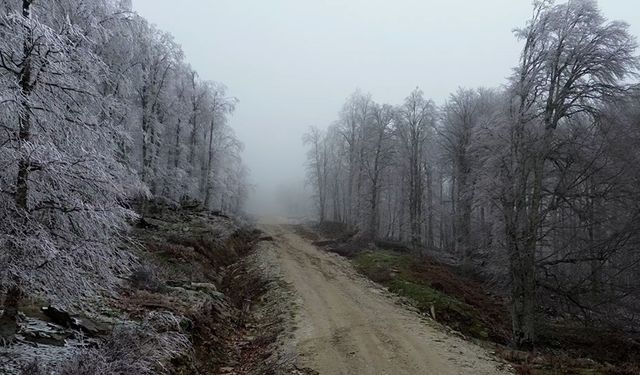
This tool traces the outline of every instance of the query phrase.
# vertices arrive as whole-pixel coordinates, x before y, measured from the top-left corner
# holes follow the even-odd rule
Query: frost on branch
[[[15,365],[8,367],[15,369],[15,373],[34,375],[43,374],[124,374],[139,375],[164,374],[170,372],[170,360],[191,355],[190,351],[191,345],[187,336],[181,333],[180,317],[168,312],[150,312],[141,323],[127,322],[115,327],[111,335],[98,343],[91,341],[69,340],[66,347],[47,346],[43,345],[35,348],[31,345],[20,344],[8,349],[10,356]],[[21,368],[21,372],[16,369]]]
[[[8,12],[0,17],[0,115],[1,121],[0,146],[0,215],[3,219],[0,223],[0,293],[12,284],[32,294],[66,304],[89,297],[97,291],[110,289],[117,281],[116,276],[127,269],[132,259],[117,249],[128,218],[134,214],[122,205],[127,192],[125,187],[131,179],[122,164],[116,160],[116,147],[121,132],[112,118],[111,98],[103,96],[97,89],[108,81],[107,68],[92,51],[92,41],[67,17],[62,18],[54,11],[40,12],[38,8],[26,2],[25,8]]]

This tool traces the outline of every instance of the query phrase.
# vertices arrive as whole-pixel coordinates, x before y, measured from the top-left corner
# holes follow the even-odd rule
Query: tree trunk
[[[213,135],[215,124],[215,112],[214,116],[211,122],[210,129],[209,140],[208,159],[207,164],[206,173],[204,177],[205,179],[205,195],[204,204],[205,208],[209,208],[212,192],[211,179],[213,156]]]
[[[535,263],[539,228],[542,219],[540,209],[542,202],[542,189],[547,142],[551,134],[547,133],[544,137],[541,150],[531,156],[534,160],[519,160],[520,165],[515,174],[516,178],[514,189],[516,193],[514,204],[509,204],[509,209],[510,214],[506,221],[507,244],[510,255],[510,264],[512,287],[511,309],[514,345],[520,349],[531,350],[535,342],[536,302],[536,280],[535,275],[536,267]],[[532,168],[533,179],[528,183],[527,164]]]
[[[192,99],[192,113],[189,121],[191,125],[191,130],[189,148],[188,165],[189,163],[189,176],[192,177],[195,175],[195,160],[197,141],[197,116],[198,106],[196,94],[195,92],[196,88],[195,80],[195,76],[192,76],[194,93]]]
[[[451,209],[451,215],[449,224],[450,226],[451,235],[448,240],[448,244],[452,247],[454,252],[456,256],[460,256],[460,249],[458,248],[457,237],[458,228],[457,227],[458,208],[456,196],[457,196],[458,185],[455,171],[452,176],[450,189]]]
[[[148,177],[150,165],[150,144],[152,135],[150,133],[150,119],[148,97],[148,88],[145,83],[142,90],[141,106],[142,112],[142,159],[142,181],[148,184]]]
[[[460,174],[456,195],[457,205],[457,211],[456,215],[457,219],[456,232],[456,247],[458,250],[461,257],[463,270],[470,271],[471,267],[471,254],[470,233],[471,219],[472,199],[469,195],[471,194],[470,190],[467,185],[467,180],[468,178],[464,172]]]
[[[31,135],[31,123],[29,97],[32,90],[32,85],[31,81],[32,77],[31,56],[32,42],[30,30],[27,29],[25,39],[23,45],[23,66],[20,77],[19,82],[22,94],[21,109],[19,116],[19,129],[18,136],[20,147],[25,143],[30,141]],[[31,161],[27,155],[22,155],[18,167],[18,173],[16,183],[16,205],[25,210],[28,208],[28,183],[31,166]],[[31,6],[32,0],[23,0],[22,7],[23,18],[31,18]]]
[[[13,339],[18,330],[18,308],[20,301],[22,298],[22,293],[18,287],[14,286],[9,288],[5,296],[2,308],[4,313],[0,317],[0,339],[0,343],[5,340],[10,341]]]
[[[162,148],[162,141],[160,138],[159,134],[153,126],[151,132],[151,144],[153,147],[153,151],[151,154],[150,164],[150,168],[153,172],[152,178],[150,184],[151,194],[156,195],[158,191],[159,177],[161,175],[160,168],[162,167],[160,162],[161,158]],[[160,113],[158,113],[158,122],[162,124],[165,122],[164,116]]]
[[[180,145],[181,125],[181,119],[178,119],[178,121],[176,127],[174,146],[174,154],[173,167],[177,170],[179,166],[179,163],[181,155]]]
[[[438,195],[440,212],[439,231],[439,239],[438,244],[440,249],[446,249],[445,226],[444,228],[445,222],[445,212],[444,189],[444,174],[441,170],[438,176],[439,191]]]
[[[588,245],[590,249],[590,256],[592,260],[590,262],[590,284],[592,303],[598,303],[603,292],[602,264],[600,259],[602,255],[598,245],[599,235],[598,227],[599,225],[596,218],[596,206],[597,202],[596,193],[594,185],[591,181],[587,181],[588,222],[587,232],[588,230]]]
[[[422,194],[423,194],[421,181],[422,177],[420,159],[419,146],[415,140],[412,145],[410,164],[410,176],[409,209],[410,231],[410,239],[412,250],[418,251],[421,243]]]
[[[535,249],[529,248],[529,246],[521,251],[517,250],[519,245],[517,239],[513,237],[516,233],[508,233],[508,247],[515,250],[511,250],[511,278],[512,284],[511,295],[512,299],[511,308],[511,312],[513,336],[513,343],[516,348],[524,350],[532,350],[535,340],[535,302],[536,298],[535,285]]]
[[[371,239],[375,239],[377,237],[379,218],[378,199],[379,201],[378,173],[376,170],[372,183],[370,202],[370,209],[371,209],[368,228],[368,235]]]
[[[382,132],[378,139],[377,147],[373,167],[373,175],[371,179],[370,212],[368,227],[368,236],[374,240],[378,234],[379,218],[379,210],[378,206],[379,196],[379,180],[381,172],[380,163],[380,159],[382,136]]]
[[[511,309],[513,344],[516,348],[526,350],[532,349],[535,341],[535,303],[536,299],[535,282],[535,261],[536,239],[531,220],[531,213],[527,215],[527,209],[533,209],[528,204],[529,197],[522,194],[527,184],[526,177],[527,173],[523,172],[524,166],[520,166],[514,174],[519,177],[514,182],[512,196],[504,202],[505,216],[505,228],[506,244],[509,255],[511,287]]]
[[[433,201],[433,175],[431,169],[426,164],[424,168],[426,173],[426,182],[427,206],[428,212],[427,216],[426,241],[427,246],[431,251],[434,247],[434,243],[433,220],[434,216]]]

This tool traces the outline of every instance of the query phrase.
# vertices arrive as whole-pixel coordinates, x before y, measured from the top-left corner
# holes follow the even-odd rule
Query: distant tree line
[[[417,88],[399,105],[378,104],[368,95],[358,91],[348,98],[337,119],[325,132],[313,127],[303,138],[308,147],[308,176],[314,188],[319,220],[343,222],[367,239],[390,239],[406,243],[418,254],[450,255],[468,273],[483,273],[503,278],[509,291],[514,344],[524,349],[534,345],[539,312],[568,313],[586,320],[601,320],[629,327],[638,323],[640,282],[640,94],[635,80],[639,68],[635,40],[630,34],[626,23],[604,19],[594,0],[571,0],[558,6],[548,1],[536,2],[531,20],[514,34],[524,44],[518,62],[505,86],[498,89],[459,89],[439,108]]]
[[[23,292],[69,304],[114,286],[119,273],[128,271],[129,255],[121,250],[128,219],[134,215],[128,204],[131,199],[153,197],[175,202],[197,200],[208,208],[234,213],[240,211],[246,194],[246,170],[240,158],[242,146],[227,123],[237,103],[223,84],[202,80],[185,61],[180,47],[169,34],[159,30],[131,11],[129,2],[114,0],[0,0],[0,296]]]

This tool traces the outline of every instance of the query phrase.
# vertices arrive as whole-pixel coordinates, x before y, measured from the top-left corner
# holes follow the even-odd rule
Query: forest
[[[325,130],[311,128],[303,139],[308,148],[307,169],[320,222],[341,222],[364,239],[392,241],[407,244],[416,257],[429,256],[448,261],[468,275],[480,275],[494,290],[508,296],[513,342],[518,348],[534,348],[537,328],[543,319],[569,316],[588,325],[595,323],[636,331],[640,310],[640,205],[639,142],[640,92],[636,41],[625,22],[605,20],[594,1],[572,1],[558,5],[544,1],[536,2],[531,19],[513,32],[523,47],[507,82],[495,88],[459,88],[439,107],[417,87],[401,104],[377,103],[373,97],[359,89],[346,100],[336,121]]]
[[[339,43],[376,39],[365,32],[339,41],[326,30],[305,29],[339,8],[347,15],[357,2],[279,3],[263,14],[265,3],[201,2],[191,10],[213,22],[228,18],[243,25],[211,42],[211,25],[190,24],[190,34],[166,32],[142,16],[131,0],[0,0],[0,373],[11,375],[85,375],[218,374],[225,375],[412,374],[465,375],[638,374],[640,369],[640,67],[637,41],[628,23],[607,19],[595,0],[534,0],[529,19],[513,32],[520,56],[494,87],[460,88],[438,104],[418,86],[400,103],[382,103],[360,88],[347,98],[334,121],[323,127],[277,126],[301,118],[323,118],[304,105],[340,105],[319,94],[329,88],[340,99],[359,79],[339,75],[351,85],[343,92],[311,65],[316,57],[350,65],[330,53],[385,60]],[[265,206],[297,211],[295,217],[271,213],[253,217],[246,208],[257,199],[249,165],[263,165],[261,186],[287,180]],[[311,195],[296,187],[291,159],[297,161]],[[171,30],[182,30],[182,3],[171,9]],[[381,27],[388,43],[404,47],[397,34]],[[424,83],[441,72],[425,69],[415,81]],[[308,79],[307,94],[284,87]],[[280,21],[298,14],[304,31]],[[256,107],[247,115],[235,92]],[[282,75],[266,74],[275,60]],[[299,130],[295,140],[300,156],[287,137]],[[384,1],[369,5],[384,14]],[[313,74],[328,84],[313,87]],[[253,142],[256,150],[245,152],[243,142]],[[297,217],[310,206],[309,217]],[[250,83],[252,90],[236,89]]]
[[[67,300],[80,289],[85,292],[113,286],[115,273],[128,266],[127,256],[119,251],[123,231],[133,214],[129,201],[153,197],[175,202],[196,199],[212,209],[239,213],[246,192],[245,171],[239,156],[242,146],[226,122],[237,102],[221,83],[202,80],[184,59],[180,46],[167,34],[132,12],[126,2],[98,0],[92,1],[58,0],[51,2],[26,0],[22,1],[2,1],[2,16],[0,20],[0,178],[0,264],[0,290],[4,293],[18,287],[42,296],[54,293]]]

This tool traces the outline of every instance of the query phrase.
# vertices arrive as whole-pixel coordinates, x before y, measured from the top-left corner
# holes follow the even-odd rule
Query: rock
[[[540,356],[537,356],[530,360],[530,364],[531,363],[535,365],[545,365],[547,362],[544,357]]]
[[[273,242],[275,241],[273,237],[271,236],[263,236],[258,239],[258,242]]]
[[[144,229],[158,229],[158,225],[154,224],[147,220],[143,217],[142,217],[137,221],[136,226],[137,228]]]
[[[11,317],[4,314],[0,315],[0,342],[5,341],[13,341],[18,330],[18,326],[15,317]]]
[[[508,350],[502,354],[503,358],[510,362],[521,363],[525,363],[530,361],[532,356],[531,352],[526,351],[512,350]]]
[[[187,289],[183,287],[168,287],[169,296],[176,298],[181,302],[188,306],[197,305],[209,299],[210,299],[207,293],[195,290],[196,289]]]
[[[214,284],[208,283],[191,283],[189,289],[205,293],[213,297],[218,297],[222,294],[217,290],[217,288]]]
[[[72,326],[73,320],[69,313],[59,308],[52,306],[48,306],[41,309],[45,316],[46,316],[54,323],[64,327],[69,328]]]
[[[320,241],[315,241],[311,243],[315,246],[323,247],[324,246],[329,246],[338,244],[338,241],[336,240],[322,240]]]
[[[62,347],[68,344],[66,340],[73,336],[73,331],[64,328],[60,325],[48,322],[35,318],[26,317],[18,332],[17,337],[24,341],[40,345]]]
[[[39,331],[27,331],[21,333],[25,341],[33,342],[34,343],[43,345],[56,346],[62,347],[66,345],[65,336],[61,334],[43,332]]]
[[[43,313],[54,323],[66,328],[70,328],[81,331],[91,336],[103,335],[109,333],[109,328],[103,325],[93,321],[86,317],[82,316],[73,316],[67,312],[59,308],[52,306],[42,308]]]
[[[579,358],[575,360],[577,365],[584,368],[592,368],[596,366],[597,364],[595,361],[589,358]]]
[[[80,330],[92,336],[105,335],[109,333],[110,329],[104,325],[93,321],[85,317],[75,317],[73,319],[72,328]]]
[[[213,216],[220,217],[228,219],[230,218],[229,216],[225,214],[220,211],[212,211],[211,213]]]

